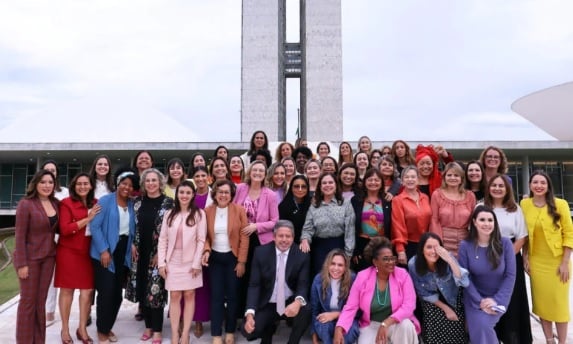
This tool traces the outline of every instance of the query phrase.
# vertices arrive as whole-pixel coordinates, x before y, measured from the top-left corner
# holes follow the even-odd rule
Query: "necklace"
[[[217,208],[216,215],[217,213],[218,218],[222,219],[223,218],[224,218],[227,213],[227,207],[223,208]]]
[[[383,307],[387,305],[388,298],[389,280],[388,282],[385,291],[383,292],[384,294],[384,300],[382,303],[380,300],[380,291],[378,287],[378,280],[377,278],[376,285],[376,292],[377,302],[380,306],[384,306]]]
[[[485,246],[481,246],[479,243],[475,245],[474,254],[475,252],[475,259],[479,259],[478,248],[481,247],[485,247],[489,246],[489,244]]]

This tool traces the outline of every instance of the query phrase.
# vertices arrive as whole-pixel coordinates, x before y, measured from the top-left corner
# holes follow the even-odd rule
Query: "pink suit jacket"
[[[375,290],[377,275],[375,267],[370,267],[358,273],[356,278],[351,288],[349,296],[337,322],[337,326],[341,326],[347,332],[350,328],[358,310],[362,310],[362,315],[359,321],[359,327],[362,328],[370,325],[370,309]],[[416,304],[416,295],[412,280],[408,272],[404,269],[396,266],[394,272],[389,276],[392,312],[391,317],[399,322],[405,319],[410,319],[413,323],[418,334],[421,331],[419,322],[413,314]]]
[[[201,218],[196,220],[196,222],[192,227],[186,224],[187,213],[180,213],[176,215],[172,222],[171,226],[168,225],[167,220],[171,211],[170,209],[164,216],[161,230],[158,242],[158,267],[165,267],[171,258],[175,245],[178,227],[183,223],[182,261],[190,264],[192,269],[202,269],[201,256],[203,252],[207,231],[206,213],[201,209],[199,209]]]
[[[258,201],[258,205],[255,225],[256,223],[258,237],[261,245],[263,245],[273,241],[273,229],[279,218],[278,206],[276,194],[270,189],[266,187],[262,187]],[[233,202],[242,206],[245,199],[247,198],[249,190],[249,185],[245,183],[242,183],[237,186],[235,197]]]

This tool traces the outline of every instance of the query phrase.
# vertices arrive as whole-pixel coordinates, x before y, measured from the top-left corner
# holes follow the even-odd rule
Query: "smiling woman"
[[[306,218],[301,237],[300,249],[306,253],[311,252],[311,273],[314,275],[319,272],[328,252],[335,248],[343,249],[349,257],[352,255],[355,245],[355,233],[354,226],[355,216],[354,211],[350,202],[343,199],[341,191],[334,175],[330,173],[326,173],[319,176],[317,188],[313,198],[312,205],[309,209]]]
[[[467,235],[467,230],[471,214],[476,204],[475,195],[470,191],[465,189],[465,174],[462,168],[457,163],[453,162],[447,164],[444,170],[441,187],[433,193],[431,198],[432,220],[430,226],[430,231],[437,234],[444,241],[444,247],[457,258],[459,244]]]
[[[158,240],[157,257],[158,274],[165,279],[165,289],[170,291],[170,317],[172,342],[185,344],[189,344],[189,332],[195,309],[194,305],[196,296],[195,289],[202,286],[201,254],[204,246],[206,235],[206,220],[205,213],[193,203],[196,192],[194,184],[188,180],[184,180],[176,187],[174,206],[172,210],[168,210],[163,218]],[[181,317],[183,321],[183,327],[179,328]],[[185,309],[181,310],[184,303]]]
[[[249,166],[244,183],[238,185],[233,202],[240,205],[245,208],[248,221],[248,225],[242,228],[242,233],[246,234],[249,238],[249,247],[245,274],[240,286],[238,314],[239,318],[243,316],[242,312],[246,299],[248,283],[250,276],[250,265],[256,247],[269,243],[273,240],[273,235],[272,231],[279,218],[277,198],[274,192],[263,184],[266,176],[266,166],[264,162],[256,160]]]
[[[469,271],[470,282],[463,294],[464,307],[467,319],[469,336],[472,343],[494,343],[498,341],[494,328],[500,318],[507,309],[515,283],[515,258],[511,241],[501,236],[498,221],[492,209],[479,204],[472,213],[469,235],[467,239],[462,241],[459,250],[459,265]]]
[[[145,330],[142,336],[151,337],[155,340],[160,339],[163,325],[163,309],[167,302],[167,293],[164,279],[159,276],[157,259],[158,241],[161,231],[163,219],[166,212],[173,207],[173,200],[164,194],[165,178],[163,174],[156,169],[151,168],[144,171],[141,176],[141,183],[142,195],[137,197],[134,202],[136,233],[131,249],[133,260],[128,284],[126,288],[126,298],[133,302],[139,302],[145,322]]]
[[[16,215],[15,231],[16,247],[14,253],[14,265],[18,275],[20,286],[20,299],[18,306],[16,332],[16,340],[20,343],[45,343],[46,332],[45,325],[46,321],[45,306],[48,289],[52,279],[54,268],[56,250],[54,238],[59,219],[58,200],[54,197],[55,185],[55,178],[51,171],[41,170],[34,175],[27,188],[26,195],[18,204]]]
[[[132,253],[131,246],[135,233],[135,222],[133,204],[131,197],[133,190],[139,188],[139,177],[132,169],[120,168],[115,172],[116,191],[104,196],[98,200],[101,210],[89,225],[92,236],[90,251],[96,284],[97,298],[96,302],[97,318],[96,324],[100,343],[106,343],[113,334],[112,329],[121,304],[123,286],[127,272],[132,265]]]
[[[88,225],[102,208],[96,204],[94,189],[90,176],[86,173],[80,173],[74,177],[70,183],[70,197],[63,199],[60,203],[60,236],[57,247],[56,258],[56,266],[54,284],[60,291],[59,303],[62,322],[62,339],[71,340],[69,329],[69,317],[75,289],[79,289],[80,318],[77,337],[87,341],[89,337],[86,327],[89,314],[94,286],[94,272],[89,252],[91,243],[91,234],[88,229]]]
[[[245,209],[241,206],[232,202],[236,189],[235,184],[228,180],[220,180],[214,183],[212,194],[214,204],[206,208],[207,226],[207,239],[202,257],[203,265],[209,266],[209,278],[215,283],[210,283],[211,297],[210,301],[211,319],[211,333],[214,343],[222,343],[221,339],[223,326],[225,322],[225,343],[234,343],[234,333],[236,329],[236,322],[239,302],[238,298],[240,281],[245,273],[249,242],[249,237],[241,231],[248,225]]]
[[[383,237],[376,237],[370,241],[365,250],[365,258],[372,266],[358,273],[355,281],[351,288],[349,296],[336,324],[333,344],[344,344],[344,335],[348,334],[355,318],[359,314],[359,324],[360,330],[359,343],[393,343],[418,344],[417,334],[420,330],[419,322],[413,314],[416,302],[415,292],[411,278],[406,270],[396,266],[397,257],[393,255],[392,245],[388,239]]]

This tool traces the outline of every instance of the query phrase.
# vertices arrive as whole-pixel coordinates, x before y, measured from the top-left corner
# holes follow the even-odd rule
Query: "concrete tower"
[[[241,106],[241,141],[249,141],[254,131],[264,130],[271,141],[282,141],[286,139],[286,78],[300,78],[301,117],[299,130],[300,136],[310,141],[326,140],[337,141],[342,140],[342,59],[341,36],[341,0],[300,0],[300,32],[301,42],[286,42],[286,29],[285,0],[242,0],[242,69]]]

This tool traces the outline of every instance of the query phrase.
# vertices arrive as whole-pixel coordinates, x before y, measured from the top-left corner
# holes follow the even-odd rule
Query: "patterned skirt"
[[[424,344],[463,344],[468,343],[468,337],[465,328],[465,316],[462,298],[462,290],[460,289],[456,302],[456,306],[453,310],[457,315],[459,319],[458,321],[452,321],[447,319],[444,311],[430,302],[422,301],[423,319],[422,332]],[[445,299],[440,294],[440,301],[446,303]]]

